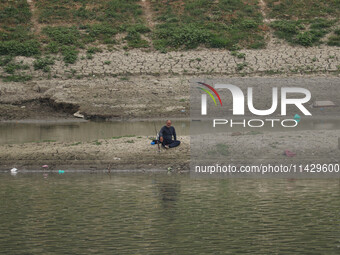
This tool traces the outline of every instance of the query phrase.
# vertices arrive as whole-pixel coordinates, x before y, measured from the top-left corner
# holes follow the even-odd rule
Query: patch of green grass
[[[10,63],[13,59],[13,57],[9,55],[7,56],[0,56],[0,66],[5,66]]]
[[[45,50],[50,53],[63,53],[65,63],[74,63],[77,59],[77,54],[80,49],[84,49],[88,44],[95,45],[98,43],[105,44],[116,44],[114,36],[118,33],[127,32],[126,40],[130,48],[142,48],[149,47],[148,42],[141,37],[141,34],[149,33],[150,29],[143,24],[143,20],[140,17],[142,13],[142,7],[138,4],[139,0],[105,0],[101,1],[87,0],[49,0],[51,1],[36,0],[36,6],[39,11],[39,21],[43,23],[53,24],[53,26],[48,26],[43,28],[42,33],[45,37],[41,38],[45,46]],[[87,58],[91,60],[94,53],[103,51],[98,47],[92,46],[87,49]],[[72,26],[57,26],[59,20],[67,22]]]
[[[41,23],[49,24],[61,22],[72,22],[72,23],[88,21],[96,20],[98,18],[103,14],[103,10],[99,9],[100,5],[90,6],[90,4],[96,4],[96,1],[88,0],[51,0],[47,1],[43,0],[36,0],[35,5],[38,11],[38,21]],[[101,1],[104,2],[108,2],[105,0]],[[100,3],[100,1],[97,2]]]
[[[41,142],[56,142],[56,140],[50,140],[46,139],[48,140],[44,140]]]
[[[236,57],[241,59],[244,58],[245,58],[246,54],[244,53],[240,53],[236,51],[231,51],[231,55],[233,56],[237,56]]]
[[[242,47],[251,48],[259,48],[265,45],[263,33],[260,27],[262,23],[262,17],[257,4],[257,1],[253,0],[240,1],[236,0],[221,0],[217,2],[208,0],[186,0],[182,1],[154,1],[153,6],[158,24],[154,30],[153,41],[155,48],[165,52],[167,48],[174,49],[191,49],[203,45],[207,47],[232,49],[234,45],[238,44]]]
[[[26,0],[14,0],[16,1],[1,0],[0,3],[0,24],[3,25],[8,25],[10,26],[16,24],[14,25],[23,24],[29,24],[32,15],[30,11],[29,6]]]
[[[88,34],[88,36],[87,41],[92,42],[96,41],[97,40],[102,42],[106,44],[112,44],[116,42],[113,38],[118,32],[118,28],[113,26],[112,25],[105,22],[97,24],[87,25],[83,27]]]
[[[248,64],[245,62],[241,63],[238,63],[236,67],[236,70],[239,71],[243,70]]]
[[[35,70],[43,70],[45,72],[49,72],[50,70],[50,66],[54,64],[54,59],[51,58],[47,56],[45,57],[39,58],[34,61],[33,64]]]
[[[284,39],[291,42],[292,41],[294,36],[296,36],[299,32],[299,31],[304,29],[305,28],[301,21],[294,21],[278,20],[280,21],[275,21],[270,24],[270,25],[275,31],[275,35],[279,38]]]
[[[54,42],[60,45],[79,45],[80,43],[81,35],[77,27],[73,26],[72,27],[58,26],[54,27],[48,26],[43,28],[42,33],[48,36],[49,41]]]
[[[116,136],[110,138],[112,139],[118,139],[126,137],[135,137],[135,135],[126,135],[122,136]]]
[[[78,57],[78,51],[75,46],[67,46],[65,45],[61,47],[61,52],[63,56],[63,59],[65,63],[69,63],[72,64],[76,62]]]
[[[145,48],[149,47],[149,45],[147,41],[142,39],[141,35],[142,34],[135,29],[133,28],[129,29],[128,28],[128,33],[126,37],[124,38],[127,42],[129,47],[134,48]]]
[[[340,30],[339,28],[335,30],[333,35],[331,35],[328,39],[328,40],[327,44],[331,46],[339,46],[340,48]]]
[[[13,74],[13,75],[2,77],[4,82],[24,82],[32,80],[32,76],[31,75],[21,74]]]
[[[46,35],[49,38],[45,41],[48,43],[47,48],[49,52],[55,53],[59,52],[63,55],[63,59],[65,63],[71,63],[69,64],[75,63],[78,57],[78,52],[77,48],[83,45],[82,41],[83,35],[82,37],[79,31],[76,27],[50,27],[48,26],[43,29],[42,33]]]
[[[0,44],[0,55],[25,56],[29,57],[30,56],[38,55],[40,52],[40,44],[35,40],[30,40],[23,42],[18,41],[14,40],[9,40],[11,41],[1,41]]]
[[[269,17],[282,19],[303,18],[328,17],[328,16],[339,17],[340,13],[339,0],[279,0],[281,1],[275,0],[265,0],[269,11]]]
[[[306,31],[306,32],[299,33],[295,38],[295,43],[299,44],[303,46],[314,46],[312,45],[319,41],[320,36],[310,31]]]
[[[103,22],[111,24],[111,27],[134,22],[142,15],[142,7],[138,4],[139,0],[65,0],[51,0],[47,1],[43,0],[36,0],[35,3],[39,15],[38,19],[40,23],[51,24],[55,24],[67,22],[70,24],[79,25],[93,23],[99,24]]]
[[[94,54],[98,52],[102,52],[102,49],[101,49],[97,47],[89,47],[87,51],[87,53],[92,54]]]
[[[26,41],[35,39],[34,35],[31,33],[30,28],[29,26],[21,25],[17,25],[13,27],[11,26],[7,26],[1,27],[1,23],[0,26],[0,41],[11,41],[24,42]]]
[[[186,25],[188,24],[183,24],[179,26],[175,24],[173,25],[159,26],[157,30],[155,31],[155,35],[154,46],[158,49],[169,47],[176,49],[182,48],[191,49],[195,48],[201,44],[208,44],[212,35],[209,30],[201,27],[198,27],[192,24]]]
[[[77,142],[75,143],[69,145],[71,146],[76,146],[82,144],[82,142]]]
[[[32,79],[32,77],[31,76],[24,73],[19,72],[17,72],[21,70],[25,70],[29,69],[29,65],[23,63],[23,61],[19,62],[15,62],[13,57],[11,56],[4,56],[0,57],[0,66],[2,66],[4,71],[10,75],[2,76],[3,81],[8,82],[24,82]]]
[[[272,75],[284,73],[282,71],[278,70],[265,70],[264,73],[268,75]]]
[[[274,34],[279,38],[283,39],[293,44],[298,44],[304,46],[312,46],[320,44],[322,39],[326,34],[330,32],[330,27],[336,22],[332,20],[327,20],[318,18],[313,20],[300,20],[296,21],[282,20],[274,21],[269,25],[275,30]]]
[[[250,131],[244,134],[247,135],[255,135],[262,134],[262,132],[258,131]]]
[[[139,0],[111,0],[104,4],[105,10],[105,12],[104,17],[111,22],[115,23],[123,21],[132,20],[130,19],[136,18],[142,15],[142,9],[140,5],[138,4]]]
[[[4,67],[4,71],[9,74],[14,74],[16,70],[25,70],[29,69],[29,66],[25,64],[20,63],[16,63],[12,62],[10,63]]]
[[[326,29],[330,28],[335,24],[336,20],[329,20],[321,18],[316,18],[310,21],[310,29],[313,30],[319,30]]]
[[[26,0],[20,0],[12,1],[0,0],[0,55],[25,56],[32,56],[40,54],[40,43],[36,39],[31,30],[31,18],[32,14],[31,14],[29,6]]]
[[[99,140],[94,140],[96,141],[93,141],[94,145],[97,145],[98,146],[102,144],[102,142],[97,141]]]

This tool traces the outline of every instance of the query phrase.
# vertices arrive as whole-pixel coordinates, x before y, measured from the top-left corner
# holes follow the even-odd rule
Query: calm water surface
[[[54,140],[60,142],[80,142],[92,141],[98,139],[107,139],[112,137],[136,135],[137,136],[156,136],[155,126],[158,131],[165,124],[164,121],[128,121],[122,122],[118,121],[114,122],[99,122],[83,121],[61,122],[0,122],[0,144],[26,143],[29,142],[39,142],[49,140]],[[189,135],[189,121],[184,121],[173,121],[176,128],[177,133],[181,135]]]
[[[26,143],[29,142],[39,142],[53,140],[60,142],[82,142],[91,141],[99,139],[107,139],[112,137],[132,135],[139,136],[155,136],[155,126],[158,131],[164,125],[164,121],[124,121],[101,122],[79,121],[71,121],[67,122],[63,121],[47,122],[21,121],[19,122],[0,122],[0,144]],[[311,120],[302,120],[294,130],[340,130],[340,119],[313,119]],[[291,131],[291,129],[284,128],[278,125],[273,128],[267,125],[261,128],[253,128],[236,126],[232,128],[226,125],[220,125],[215,128],[221,132],[247,132],[251,131],[264,132],[276,132]],[[177,135],[185,136],[190,134],[190,121],[180,120],[174,120],[173,125],[175,126]],[[211,121],[207,122],[200,122],[200,132],[211,133]]]
[[[0,173],[0,253],[7,254],[246,254],[340,254],[340,180],[194,180],[185,175],[141,174],[118,175],[66,173],[61,175],[50,173],[19,174],[12,176],[8,173]]]

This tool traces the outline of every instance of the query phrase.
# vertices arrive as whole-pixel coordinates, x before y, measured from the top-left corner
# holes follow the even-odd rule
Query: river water
[[[129,121],[121,122],[122,121],[111,122],[72,121],[42,122],[35,122],[29,121],[27,122],[0,122],[0,144],[22,143],[31,142],[39,142],[49,140],[64,142],[76,142],[80,141],[82,142],[91,141],[99,139],[108,139],[112,137],[127,136],[155,136],[157,130],[158,132],[160,128],[165,125],[164,121]],[[189,135],[189,121],[184,121],[174,121],[176,128],[178,134],[185,135]]]
[[[243,179],[211,180],[193,180],[188,175],[144,174],[112,174],[98,173],[94,174],[66,173],[62,174],[52,173],[19,173],[12,177],[9,172],[0,174],[0,253],[7,254],[240,254],[340,254],[340,180],[247,180]]]
[[[18,122],[0,122],[0,144],[8,144],[34,142],[52,141],[65,142],[85,142],[100,139],[108,139],[112,137],[127,136],[155,136],[156,130],[158,131],[164,125],[164,121],[125,121],[101,122],[79,121],[22,121]],[[330,119],[320,119],[314,118],[311,120],[302,120],[294,130],[336,130],[340,129],[340,121],[338,118]],[[226,125],[217,125],[216,130],[222,132],[251,132],[255,131],[264,132],[280,132],[291,131],[291,129],[284,128],[278,125],[274,128],[266,126],[259,128],[240,127],[240,124],[233,127]],[[185,136],[190,134],[190,121],[186,120],[174,120],[173,123],[176,129],[177,135]],[[200,123],[200,132],[210,133],[212,124],[210,120],[209,122]]]

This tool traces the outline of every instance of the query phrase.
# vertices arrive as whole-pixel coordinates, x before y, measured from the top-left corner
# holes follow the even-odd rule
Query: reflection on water
[[[169,222],[171,222],[175,220],[177,215],[177,211],[176,209],[178,200],[178,196],[180,192],[180,183],[175,179],[169,178],[167,179],[159,180],[157,184],[158,192],[158,196],[159,194],[162,210],[162,214],[167,218]]]
[[[155,124],[158,131],[164,124],[164,121],[139,121],[137,122],[131,121],[129,122],[72,122],[26,123],[0,123],[0,144],[17,143],[34,142],[48,140],[54,140],[63,142],[76,141],[92,141],[98,139],[104,139],[119,136],[131,135],[142,136],[155,136]],[[180,135],[189,135],[189,121],[178,121],[174,120],[173,124],[176,128],[176,132]]]
[[[124,175],[88,174],[66,173],[62,175],[54,174],[23,174],[19,173],[15,176],[6,173],[0,175],[0,250],[5,254],[16,254],[21,253],[36,254],[40,253],[67,254],[213,254],[237,253],[262,254],[340,254],[340,226],[339,218],[340,184],[338,180],[193,180],[186,176],[150,175]]]

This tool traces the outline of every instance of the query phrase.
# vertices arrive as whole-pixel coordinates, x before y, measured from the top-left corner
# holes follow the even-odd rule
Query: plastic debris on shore
[[[297,114],[295,114],[294,119],[295,121],[299,123],[301,119],[301,116]]]
[[[12,176],[13,176],[17,175],[18,171],[17,173],[18,169],[16,168],[12,168],[10,171]]]
[[[61,174],[65,173],[65,171],[63,170],[58,170],[58,173]]]
[[[284,152],[284,156],[285,155],[288,157],[292,157],[296,156],[296,153],[293,152],[289,150],[285,150]]]
[[[42,168],[48,168],[48,165],[43,165]]]
[[[79,112],[81,111],[78,111],[72,115],[75,117],[80,118],[84,118],[84,115]]]

